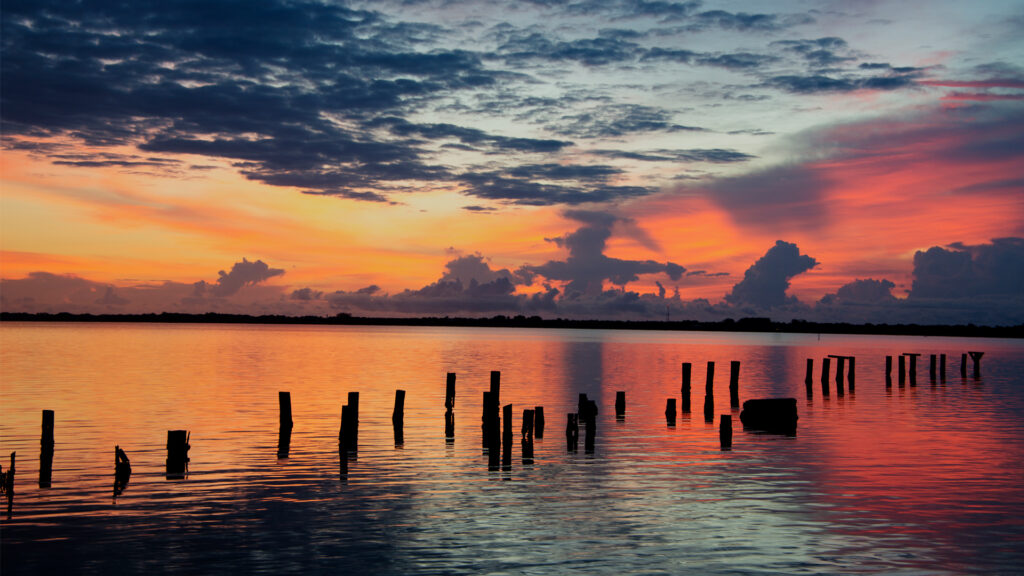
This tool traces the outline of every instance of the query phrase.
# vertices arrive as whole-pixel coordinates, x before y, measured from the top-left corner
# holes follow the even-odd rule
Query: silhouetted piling
[[[720,445],[722,450],[727,450],[731,449],[733,432],[732,429],[732,416],[728,414],[724,414],[720,416]]]
[[[596,417],[598,413],[598,409],[595,401],[587,399],[585,394],[581,394],[579,419],[582,420],[585,428],[585,449],[586,453],[593,453],[596,439]]]
[[[713,422],[714,410],[714,392],[713,388],[714,374],[714,362],[709,361],[707,364],[706,383],[704,407],[705,422]]]
[[[534,410],[534,436],[538,439],[542,439],[545,425],[544,412],[543,406],[536,406]]]
[[[1,464],[0,467],[0,493],[6,493],[8,500],[8,514],[10,514],[13,500],[14,490],[14,483],[16,468],[16,452],[11,452],[10,457],[10,465],[7,472],[3,472]]]
[[[125,452],[117,444],[115,447],[115,475],[113,491],[114,498],[121,495],[128,484],[131,474],[131,467],[130,462]]]
[[[185,430],[169,430],[167,434],[167,449],[166,472],[168,479],[184,477],[187,473],[187,464],[189,461],[188,453],[190,448],[189,439],[189,433]]]
[[[984,352],[979,352],[975,351],[971,352],[968,352],[973,362],[973,378],[979,379],[981,374],[981,369],[980,362]]]
[[[403,390],[396,390],[392,419],[395,443],[396,447],[404,443],[404,402],[406,392]]]
[[[934,354],[930,354],[929,359],[929,375],[930,381],[934,383],[937,379],[937,356]]]
[[[681,397],[682,398],[681,409],[684,414],[691,412],[691,363],[682,363],[682,374]]]
[[[339,469],[342,481],[347,479],[349,452],[349,441],[348,434],[351,426],[352,414],[351,407],[343,404],[341,414],[341,423],[339,431]]]
[[[567,452],[576,452],[578,448],[578,438],[579,434],[578,421],[578,413],[568,413],[567,416],[566,437],[567,443]]]
[[[525,409],[523,413],[522,436],[521,440],[522,462],[525,465],[533,463],[533,440],[536,422],[535,417],[536,414],[535,409]]]
[[[348,449],[353,452],[358,452],[359,414],[360,414],[359,403],[359,392],[348,392],[348,404],[350,408],[351,416],[351,424],[347,432]]]
[[[535,415],[535,411],[531,409],[523,409],[523,415],[521,432],[522,438],[530,437],[532,440],[534,433]]]
[[[814,362],[812,358],[806,359],[805,385],[808,399],[813,397],[813,368]]]
[[[42,410],[42,417],[41,447],[40,456],[39,481],[39,488],[50,488],[52,479],[52,467],[55,443],[54,438],[54,423],[55,419],[53,410]]]
[[[532,465],[534,462],[534,449],[532,437],[528,438],[524,437],[521,442],[522,458],[522,465]]]
[[[290,439],[293,427],[292,412],[290,398],[290,392],[284,391],[279,391],[279,429],[278,458],[287,458],[290,451]]]
[[[906,382],[906,358],[903,354],[898,357],[898,379],[899,387],[904,387]]]
[[[940,378],[943,382],[946,378],[946,354],[940,354],[940,369],[939,367]]]
[[[739,381],[740,361],[731,361],[730,372],[730,382],[729,386],[730,394],[730,406],[734,408],[739,408],[739,392],[738,394]]]
[[[500,406],[500,371],[490,371],[490,390],[493,396],[493,401],[496,408]]]
[[[482,422],[482,446],[489,449],[492,444],[496,425],[497,417],[493,393],[489,391],[483,391]]]
[[[511,456],[513,440],[512,412],[513,408],[511,404],[503,406],[502,417],[504,420],[502,444],[503,444],[502,466],[508,470],[511,466]]]
[[[616,414],[617,419],[623,419],[625,416],[626,408],[625,391],[617,391],[616,394],[615,408]]]
[[[839,355],[829,355],[829,359],[836,359],[836,371],[835,378],[836,392],[838,396],[842,397],[845,393],[844,377],[846,357]]]
[[[892,387],[892,356],[886,356],[885,371],[886,383],[886,387]]]
[[[668,398],[666,402],[665,415],[667,424],[670,426],[674,426],[676,422],[677,411],[676,410],[676,398]]]
[[[847,357],[848,363],[848,372],[847,377],[848,387],[851,394],[855,391],[855,364],[856,358],[852,356]]]
[[[961,377],[966,379],[967,375],[967,354],[963,353],[961,356],[960,371]]]
[[[446,410],[451,411],[454,409],[456,388],[455,389],[456,381],[456,373],[449,372],[446,376],[446,395],[445,404]]]
[[[829,378],[831,371],[831,358],[823,358],[822,363],[821,377],[820,379],[823,397],[827,397],[830,396],[830,387]]]
[[[905,356],[909,357],[909,376],[910,386],[916,386],[917,380],[916,381],[917,371],[917,358],[922,354],[916,353],[904,353]]]

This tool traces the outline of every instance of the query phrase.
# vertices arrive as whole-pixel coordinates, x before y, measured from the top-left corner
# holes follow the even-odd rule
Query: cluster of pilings
[[[923,355],[919,353],[903,353],[898,356],[898,386],[902,388],[906,386],[909,379],[909,384],[912,388],[917,385],[917,358]],[[946,381],[947,354],[929,354],[929,380],[934,384],[937,380]],[[968,375],[968,356],[973,361],[973,379],[979,379],[981,374],[981,368],[980,361],[985,352],[970,351],[961,354],[960,365],[960,372],[961,378],[966,379]],[[892,388],[893,356],[886,356],[886,388]]]
[[[847,383],[851,394],[855,392],[855,370],[856,360],[855,356],[833,355],[827,355],[821,362],[821,369],[820,378],[822,397],[830,397],[830,384],[832,372],[831,367],[831,360],[836,359],[835,386],[837,395],[841,397],[845,395]],[[814,366],[814,361],[811,357],[806,362],[805,386],[808,399],[813,398]]]
[[[715,362],[708,360],[706,374],[704,408],[705,422],[714,422],[714,378]],[[681,406],[681,412],[688,415],[691,411],[691,382],[692,366],[690,362],[682,363]],[[739,408],[739,383],[740,361],[731,361],[730,366],[730,380],[729,384],[730,400],[730,408]],[[671,426],[675,425],[676,413],[676,403],[674,398],[669,398],[666,402],[665,414],[667,423]]]

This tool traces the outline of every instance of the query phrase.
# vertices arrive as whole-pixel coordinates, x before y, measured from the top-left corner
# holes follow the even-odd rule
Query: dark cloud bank
[[[979,245],[952,244],[915,253],[912,286],[905,299],[893,296],[894,283],[885,279],[856,279],[814,303],[805,303],[788,294],[791,280],[819,264],[813,257],[801,253],[797,245],[780,240],[752,265],[719,303],[682,298],[690,279],[723,274],[690,270],[672,262],[618,259],[603,254],[613,232],[656,247],[633,221],[601,212],[569,211],[566,215],[582,224],[574,232],[549,240],[568,250],[566,259],[508,269],[494,269],[481,254],[460,255],[447,263],[440,279],[426,286],[389,295],[375,285],[352,291],[323,292],[308,287],[293,289],[264,283],[285,273],[258,260],[237,262],[229,272],[221,271],[216,282],[174,283],[117,287],[76,277],[37,272],[26,278],[0,281],[0,309],[6,312],[134,313],[168,312],[307,315],[349,314],[367,316],[455,316],[534,315],[549,318],[652,320],[663,319],[708,321],[747,317],[769,317],[779,322],[797,319],[822,322],[1007,325],[1024,324],[1024,238],[1001,238]],[[657,293],[642,293],[626,288],[642,276],[655,281]]]

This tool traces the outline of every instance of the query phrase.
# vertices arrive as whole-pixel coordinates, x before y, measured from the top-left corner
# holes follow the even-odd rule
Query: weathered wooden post
[[[513,408],[511,404],[503,406],[502,416],[504,420],[503,433],[503,448],[502,465],[505,470],[511,469],[511,456],[513,441],[512,412]]]
[[[578,413],[567,413],[567,419],[566,436],[568,452],[576,452],[578,448],[578,437],[579,433],[578,422]]]
[[[946,354],[940,354],[940,379],[945,382],[946,376]]]
[[[348,436],[351,426],[352,412],[350,405],[343,405],[341,415],[341,425],[339,431],[339,468],[342,480],[346,480],[348,469],[349,448],[350,440]]]
[[[730,382],[729,386],[730,394],[730,406],[734,408],[739,408],[739,396],[738,391],[739,381],[740,361],[731,361],[730,372]]]
[[[129,482],[131,474],[131,467],[130,462],[125,452],[117,445],[115,445],[115,476],[113,490],[113,494],[114,498],[121,495]]]
[[[625,415],[626,408],[625,391],[617,391],[616,394],[615,408],[616,412],[616,418],[620,420],[624,419]]]
[[[841,397],[845,394],[844,379],[846,357],[839,355],[829,355],[829,358],[835,358],[837,367],[836,368],[835,382],[837,395]]]
[[[806,363],[805,386],[808,399],[813,398],[813,368],[814,362],[812,358],[807,358]]]
[[[901,354],[898,358],[898,383],[901,388],[905,386],[906,378],[906,357]]]
[[[522,458],[522,464],[527,465],[533,463],[533,440],[535,425],[535,410],[526,409],[523,413],[522,438],[521,440]]]
[[[967,354],[963,353],[961,356],[960,371],[961,377],[966,379],[967,375]]]
[[[2,466],[0,466],[0,493],[6,493],[8,500],[8,514],[10,514],[13,500],[14,490],[14,481],[16,469],[16,452],[11,452],[10,457],[10,464],[8,472],[2,472]]]
[[[892,356],[887,354],[886,359],[886,387],[892,387]]]
[[[681,409],[684,414],[690,413],[691,409],[691,363],[682,363],[682,376],[681,397],[682,401],[681,405]]]
[[[500,378],[501,374],[500,371],[491,371],[490,376],[490,390],[492,394],[494,406],[496,411],[500,409]]]
[[[973,362],[973,379],[980,379],[981,371],[980,362],[984,352],[979,352],[975,351],[971,352],[968,352]]]
[[[829,379],[831,371],[831,359],[829,358],[822,359],[821,381],[822,393],[823,397],[827,397],[830,396],[830,386]]]
[[[396,390],[392,419],[395,443],[396,447],[404,444],[404,402],[406,392],[403,390]]]
[[[714,366],[716,364],[712,361],[707,362],[706,385],[704,407],[705,422],[713,422],[714,410],[714,392],[713,388],[714,372]]]
[[[727,414],[720,415],[720,445],[722,450],[730,450],[732,443],[732,424],[731,415]]]
[[[917,358],[922,354],[918,353],[905,353],[905,355],[909,357],[909,378],[911,387],[916,386],[917,364]]]
[[[349,427],[346,431],[347,447],[353,453],[358,451],[358,436],[359,414],[359,392],[348,392],[348,402],[351,417],[349,423]]]
[[[545,425],[544,411],[543,406],[536,406],[534,409],[534,436],[538,439],[542,439]]]
[[[676,408],[676,398],[668,398],[666,402],[665,414],[667,423],[670,426],[674,426],[676,422],[676,417],[677,413]]]
[[[523,409],[523,415],[521,433],[522,438],[530,437],[532,439],[534,432],[534,420],[535,412],[531,409]]]
[[[595,401],[589,400],[586,410],[585,429],[586,436],[585,439],[585,452],[589,454],[593,454],[596,438],[596,417],[598,413],[598,409]]]
[[[52,479],[52,464],[53,460],[55,443],[54,438],[54,410],[42,410],[42,417],[41,448],[40,454],[39,488],[50,488]]]
[[[450,372],[446,374],[446,395],[445,404],[446,410],[450,411],[454,410],[456,389],[456,373]]]
[[[185,430],[169,430],[167,436],[167,448],[166,475],[168,479],[184,478],[187,473],[187,464],[191,458],[188,457],[190,434]]]
[[[855,391],[855,363],[856,359],[854,356],[850,356],[846,359],[848,359],[849,365],[847,377],[848,387],[851,394]]]
[[[490,391],[484,391],[483,393],[481,421],[482,421],[482,445],[486,450],[489,446],[491,441],[491,431],[490,426],[491,422],[492,394]]]
[[[292,412],[290,398],[290,392],[284,391],[279,391],[279,429],[278,458],[288,458],[290,450],[290,439],[293,427]]]
[[[929,361],[929,377],[931,382],[934,383],[937,379],[937,356],[934,354],[930,354]]]

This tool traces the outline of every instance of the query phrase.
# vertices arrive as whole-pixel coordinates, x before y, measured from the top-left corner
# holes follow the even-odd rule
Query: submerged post
[[[831,370],[831,358],[824,358],[822,360],[821,379],[820,377],[823,397],[828,397],[830,394],[830,389],[829,378]]]
[[[739,381],[740,361],[732,361],[730,369],[730,383],[729,387],[730,391],[730,406],[733,408],[739,408],[739,396],[738,391]]]
[[[681,387],[682,401],[682,406],[681,408],[683,413],[689,413],[691,406],[691,363],[682,363],[682,383]]]
[[[615,405],[616,415],[617,419],[622,419],[625,417],[626,405],[625,395],[625,391],[616,391],[616,400]]]
[[[727,450],[731,449],[732,441],[732,424],[731,415],[727,414],[720,415],[720,445],[722,450]]]
[[[979,352],[975,351],[973,352],[968,352],[973,362],[973,376],[976,380],[980,378],[980,362],[984,352]]]
[[[714,410],[714,392],[713,388],[714,372],[715,363],[711,361],[707,362],[706,384],[704,408],[705,422],[713,422]]]
[[[676,398],[668,398],[666,404],[665,413],[667,424],[670,426],[674,426],[676,422]]]
[[[544,412],[543,406],[536,406],[534,410],[535,413],[534,418],[534,436],[538,439],[542,439],[545,425]]]
[[[179,478],[183,478],[187,472],[187,464],[189,461],[188,452],[190,448],[189,441],[189,433],[185,430],[170,430],[167,434],[167,449],[166,474],[168,479]]]

